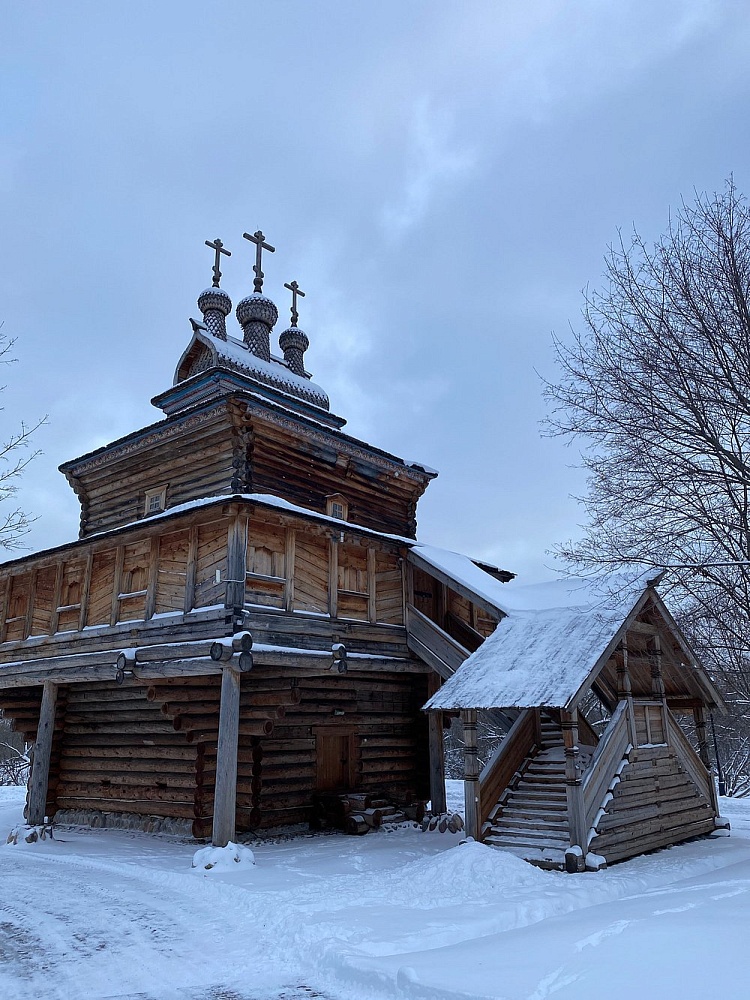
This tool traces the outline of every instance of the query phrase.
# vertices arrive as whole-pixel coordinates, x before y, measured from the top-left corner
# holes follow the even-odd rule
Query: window
[[[167,487],[166,486],[146,491],[145,498],[144,515],[147,516],[155,514],[165,510],[166,506],[166,495]]]
[[[337,494],[326,497],[327,505],[327,513],[328,515],[341,520],[348,520],[348,503],[342,495]]]

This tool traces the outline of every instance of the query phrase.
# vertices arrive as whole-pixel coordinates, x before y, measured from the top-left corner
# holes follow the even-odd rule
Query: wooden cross
[[[256,262],[253,268],[255,274],[254,283],[254,291],[258,293],[262,291],[262,287],[264,275],[261,266],[262,250],[265,249],[271,252],[275,252],[275,248],[265,242],[265,237],[261,230],[251,235],[247,233],[242,233],[244,238],[256,244]]]
[[[231,252],[225,249],[221,240],[218,237],[214,242],[209,241],[205,241],[205,245],[215,250],[215,262],[213,268],[213,277],[212,286],[218,288],[220,284],[221,275],[220,264],[221,255],[231,256]]]
[[[297,326],[298,319],[297,304],[297,296],[305,297],[305,293],[300,289],[296,280],[295,280],[290,283],[285,283],[284,287],[288,289],[292,292],[291,323],[293,327]]]

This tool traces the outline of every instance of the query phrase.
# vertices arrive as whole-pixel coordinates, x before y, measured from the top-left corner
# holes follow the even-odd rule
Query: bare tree
[[[22,421],[15,429],[10,431],[0,445],[0,548],[9,549],[18,548],[24,535],[28,533],[32,519],[22,508],[16,505],[19,479],[26,467],[40,452],[30,450],[30,444],[33,433],[45,422],[46,418],[42,418],[35,423],[30,425]],[[15,341],[4,335],[0,323],[0,364],[12,364],[16,360],[10,355]]]
[[[604,288],[585,294],[584,327],[569,344],[555,342],[561,378],[545,390],[552,407],[549,431],[580,441],[589,478],[587,495],[582,498],[590,519],[582,540],[561,547],[560,553],[577,573],[607,569],[673,567],[665,582],[679,589],[682,618],[708,665],[720,670],[742,697],[750,697],[750,209],[730,179],[722,193],[685,202],[653,247],[636,234],[608,249]]]

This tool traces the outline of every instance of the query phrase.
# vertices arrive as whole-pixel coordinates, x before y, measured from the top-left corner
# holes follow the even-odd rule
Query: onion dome
[[[203,291],[198,298],[198,307],[203,314],[205,326],[210,334],[221,340],[226,341],[227,337],[225,317],[231,312],[232,304],[230,296],[222,289],[218,287],[212,287]]]
[[[294,325],[280,333],[279,344],[284,356],[285,361],[290,370],[297,375],[304,377],[305,373],[303,357],[309,346],[309,340],[305,332]]]
[[[267,297],[259,293],[253,293],[241,301],[236,308],[236,316],[243,330],[244,343],[253,354],[266,361],[270,361],[270,333],[278,318],[278,311],[274,303]]]

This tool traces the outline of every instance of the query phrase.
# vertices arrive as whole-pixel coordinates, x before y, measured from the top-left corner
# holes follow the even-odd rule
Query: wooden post
[[[693,710],[694,718],[698,743],[698,751],[701,759],[707,770],[711,771],[711,764],[708,749],[706,725],[705,714],[703,705],[698,705]]]
[[[29,785],[27,821],[29,825],[39,825],[44,823],[46,808],[51,751],[54,732],[57,685],[50,681],[44,681],[39,721],[34,749],[32,770]]]
[[[376,592],[376,551],[373,546],[369,546],[367,550],[367,575],[368,597],[368,619],[370,623],[375,623],[377,619]]]
[[[222,671],[222,677],[216,771],[212,839],[214,846],[225,847],[235,836],[238,740],[240,707],[240,674],[235,672],[230,665],[224,665]]]
[[[33,620],[34,608],[38,575],[38,570],[34,570],[29,577],[29,588],[27,600],[26,616],[26,620],[24,628],[24,639],[33,634]]]
[[[567,799],[571,846],[580,847],[583,853],[579,870],[583,870],[587,848],[587,832],[585,828],[585,819],[582,786],[578,763],[579,749],[578,745],[577,708],[570,711],[561,710],[561,724],[564,746],[566,770],[566,795]]]
[[[633,747],[637,746],[635,720],[633,707],[632,688],[628,662],[628,649],[626,640],[623,640],[620,647],[621,658],[617,662],[617,684],[618,700],[627,700],[627,717],[629,737],[629,741]]]
[[[338,543],[335,538],[331,538],[329,545],[329,614],[331,619],[337,618],[338,610]]]
[[[81,601],[79,619],[79,630],[83,630],[87,623],[91,583],[93,567],[93,559],[94,557],[93,550],[90,549],[87,556],[81,596]]]
[[[228,575],[225,602],[226,607],[235,611],[243,611],[245,600],[245,588],[247,568],[248,522],[247,517],[237,514],[229,527],[228,538],[227,571]]]
[[[53,635],[58,631],[59,621],[59,609],[61,602],[61,593],[62,589],[64,565],[62,559],[57,562],[52,605],[52,610],[49,629],[49,634]]]
[[[284,597],[284,607],[287,612],[293,612],[294,608],[295,559],[295,554],[296,536],[294,528],[287,527],[285,534],[285,574]]]
[[[464,784],[465,806],[465,826],[467,834],[479,842],[481,832],[479,828],[479,821],[481,813],[477,740],[477,714],[475,709],[461,710],[461,718],[463,726],[464,744]]]
[[[650,658],[652,698],[661,702],[661,706],[663,737],[665,743],[669,742],[668,728],[667,707],[665,693],[665,687],[662,675],[662,659],[661,640],[659,635],[654,635],[653,640],[653,651]],[[646,714],[648,719],[648,708]],[[649,740],[651,739],[649,732]]]
[[[114,574],[110,621],[110,626],[116,625],[119,619],[121,586],[124,563],[124,545],[118,545],[116,551],[116,557]]]
[[[160,542],[159,535],[153,535],[150,541],[149,566],[147,588],[144,617],[147,621],[152,618],[155,612],[157,595],[158,577]]]
[[[185,589],[183,609],[185,614],[189,613],[194,607],[197,571],[198,549],[199,539],[198,526],[194,526],[190,528],[189,536],[188,551],[186,568]]]
[[[443,713],[439,711],[430,711],[428,715],[428,736],[430,787],[431,804],[433,813],[441,813],[447,811],[447,805],[445,781]],[[437,692],[441,683],[439,676],[433,672],[427,677],[427,692],[428,698]]]

